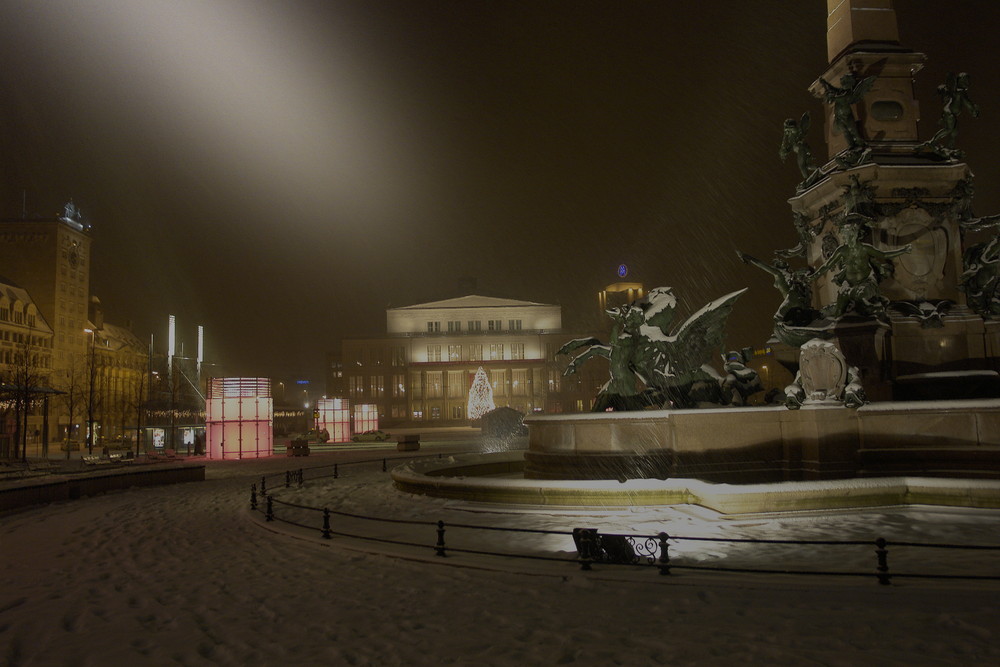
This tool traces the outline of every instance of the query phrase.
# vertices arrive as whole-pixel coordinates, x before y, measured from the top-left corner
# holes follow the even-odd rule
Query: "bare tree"
[[[18,458],[20,451],[20,459],[27,460],[28,416],[42,394],[42,388],[46,381],[40,356],[40,350],[30,334],[19,334],[8,373],[8,394],[12,403],[15,416],[15,426],[13,448],[11,453],[13,458]]]
[[[65,440],[66,458],[70,457],[69,442],[74,439],[75,422],[77,415],[80,411],[85,397],[85,366],[81,355],[72,355],[68,365],[63,372],[59,388],[63,391],[62,399],[68,413],[69,421],[64,439]]]

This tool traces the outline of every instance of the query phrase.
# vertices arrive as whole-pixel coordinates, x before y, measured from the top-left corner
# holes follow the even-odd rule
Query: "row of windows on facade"
[[[463,331],[462,325],[462,321],[446,321],[446,329],[448,333],[459,333]],[[494,320],[486,320],[488,331],[503,331],[503,320],[498,319]],[[467,322],[467,332],[481,332],[483,329],[483,322],[478,320],[471,320]],[[442,330],[441,321],[427,321],[427,333],[440,333]],[[509,319],[506,331],[518,331],[522,329],[522,320],[518,319]]]
[[[59,299],[59,310],[63,312],[69,311],[69,315],[77,314],[82,315],[85,309],[83,299],[82,289],[80,294],[76,296],[82,297],[76,301],[72,301],[68,298]]]
[[[68,297],[76,297],[81,299],[86,297],[86,291],[82,285],[67,285],[67,283],[60,283],[60,290],[63,294],[67,294]]]
[[[425,410],[424,406],[417,406],[411,411],[404,405],[391,405],[388,414],[395,419],[404,419],[411,418],[418,421],[427,419],[432,420],[440,420],[445,413],[440,406],[428,406]],[[450,405],[447,412],[453,420],[466,419],[465,405],[458,405]],[[592,400],[589,405],[582,399],[576,399],[575,404],[575,412],[583,412],[592,408]],[[563,413],[563,406],[561,402],[557,401],[547,405],[548,411],[552,413]]]
[[[426,350],[426,361],[433,362],[449,361],[520,360],[525,359],[525,343],[509,343],[509,351],[506,343],[500,343],[485,345],[476,343],[463,345],[459,344],[444,346],[438,344],[427,345]],[[356,350],[352,361],[355,366],[383,366],[387,356],[391,356],[391,366],[396,367],[406,366],[406,348],[402,346],[395,346],[391,348],[372,348],[365,350]],[[445,351],[448,353],[446,358],[442,356]]]
[[[509,359],[514,360],[523,360],[525,356],[525,347],[523,343],[510,343],[510,356],[505,356],[505,344],[497,343],[488,345],[485,349],[487,356],[484,358],[484,348],[483,344],[457,345],[447,345],[447,361],[451,362],[488,360],[492,361]],[[442,345],[427,345],[427,362],[442,362]]]
[[[36,347],[47,348],[51,347],[51,340],[47,337],[35,336],[18,332],[12,332],[8,330],[0,331],[0,341],[9,342],[16,344],[25,344]]]
[[[20,366],[24,357],[22,354],[14,350],[6,349],[0,351],[0,363],[8,365],[13,365]],[[31,368],[40,369],[47,369],[51,368],[51,355],[46,355],[33,354],[29,356],[28,364]]]
[[[22,307],[16,304],[13,307],[5,306],[0,307],[0,321],[11,322],[15,324],[25,325],[29,327],[36,327],[36,316],[27,312],[27,306]]]
[[[443,398],[446,392],[448,398],[463,398],[467,396],[471,385],[471,377],[464,371],[430,371],[423,373],[411,373],[409,386],[406,382],[406,376],[400,373],[390,376],[352,376],[348,378],[348,389],[352,399],[367,397],[378,399],[386,397],[386,380],[390,379],[389,388],[392,398],[407,398],[408,392],[414,398]],[[541,381],[539,374],[536,381],[530,369],[511,369],[509,377],[503,372],[492,374],[489,380],[494,395],[502,396],[506,395],[523,396],[531,395],[533,385]],[[562,377],[558,370],[550,368],[547,372],[547,388],[549,392],[557,393],[562,391]]]

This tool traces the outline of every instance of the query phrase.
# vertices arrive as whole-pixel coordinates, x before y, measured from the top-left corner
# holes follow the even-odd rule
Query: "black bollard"
[[[297,472],[297,483],[299,487],[303,486],[304,483],[303,470],[301,467]]]
[[[658,566],[660,575],[669,575],[671,574],[670,570],[667,539],[669,539],[669,535],[662,531],[658,536],[660,551],[659,564]]]
[[[330,513],[328,509],[324,507],[323,511],[324,515],[323,521],[322,536],[325,539],[331,539],[330,517]]]
[[[437,526],[437,543],[435,549],[437,557],[446,557],[444,536],[445,532],[444,524],[443,520],[439,520]]]
[[[265,517],[267,521],[273,521],[274,517],[272,499],[272,495],[267,495],[266,500],[267,500],[266,513]]]
[[[261,480],[260,493],[262,496],[267,494],[266,487],[266,476],[262,476]]]
[[[250,506],[251,510],[257,510],[257,505],[256,484],[252,484],[251,489]]]
[[[387,462],[385,458],[383,458],[382,461],[382,472],[386,472],[387,470]]]
[[[586,571],[592,570],[592,563],[600,556],[599,545],[599,535],[597,529],[579,528],[573,529],[573,537],[578,553],[578,560],[581,570]]]
[[[877,576],[880,585],[889,585],[891,582],[891,577],[888,572],[889,570],[887,563],[887,541],[880,537],[875,540],[877,559]]]
[[[285,474],[285,488],[289,488],[291,485],[291,478],[292,474],[291,471],[286,471]]]

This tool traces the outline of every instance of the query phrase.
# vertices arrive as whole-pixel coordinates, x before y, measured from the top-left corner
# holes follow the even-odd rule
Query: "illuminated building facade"
[[[328,371],[328,394],[349,399],[353,404],[367,403],[376,405],[383,425],[430,422],[445,425],[467,424],[469,392],[478,369],[482,366],[489,379],[496,405],[510,407],[525,414],[540,412],[572,412],[589,410],[597,389],[607,378],[607,365],[596,362],[570,378],[562,377],[568,358],[555,359],[555,352],[573,336],[563,331],[560,306],[508,299],[472,295],[387,310],[387,332],[384,337],[344,339],[339,354],[331,355]]]
[[[66,205],[63,216],[55,218],[0,221],[0,256],[5,276],[25,289],[53,331],[53,361],[55,369],[63,369],[72,362],[72,355],[85,355],[89,343],[86,331],[90,298],[90,273],[91,239],[89,227],[83,222],[78,210],[71,203]]]
[[[86,441],[86,423],[95,424],[95,437],[121,440],[134,428],[138,415],[135,395],[145,371],[145,348],[127,328],[104,323],[99,302],[90,295],[91,243],[90,227],[71,201],[65,206],[61,217],[0,219],[0,262],[6,278],[29,295],[34,309],[23,317],[33,317],[37,325],[44,321],[44,329],[28,335],[44,341],[40,372],[48,386],[63,393],[51,402],[48,439],[53,442],[67,438]],[[34,437],[36,452],[29,447],[29,455],[39,455],[38,442],[45,437]],[[33,414],[31,420],[41,423],[41,415]]]
[[[606,317],[605,312],[610,309],[629,304],[645,295],[643,284],[635,282],[619,282],[607,286],[605,289],[598,293],[598,304],[602,317]]]
[[[38,439],[34,435],[43,425],[44,417],[35,410],[25,415],[21,415],[25,399],[30,400],[30,387],[49,386],[52,369],[52,344],[53,332],[26,290],[4,278],[0,278],[0,457],[13,456],[23,446],[35,443]]]

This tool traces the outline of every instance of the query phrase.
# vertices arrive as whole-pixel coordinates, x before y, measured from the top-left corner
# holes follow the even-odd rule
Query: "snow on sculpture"
[[[709,303],[685,320],[674,332],[670,333],[677,301],[670,287],[653,288],[644,298],[606,311],[613,321],[610,342],[606,345],[595,338],[574,339],[561,347],[557,354],[568,355],[583,348],[587,349],[572,359],[563,375],[571,375],[587,360],[596,356],[608,359],[610,364],[610,378],[599,392],[593,411],[620,410],[636,410],[660,406],[691,407],[702,401],[725,402],[720,387],[721,378],[708,362],[715,351],[721,347],[726,321],[737,299],[746,289],[734,292]]]
[[[850,408],[857,408],[867,402],[860,380],[860,372],[856,367],[850,366],[841,351],[831,342],[819,339],[812,339],[801,346],[800,361],[800,369],[791,385],[785,387],[786,407],[793,410],[809,404],[842,404]]]

